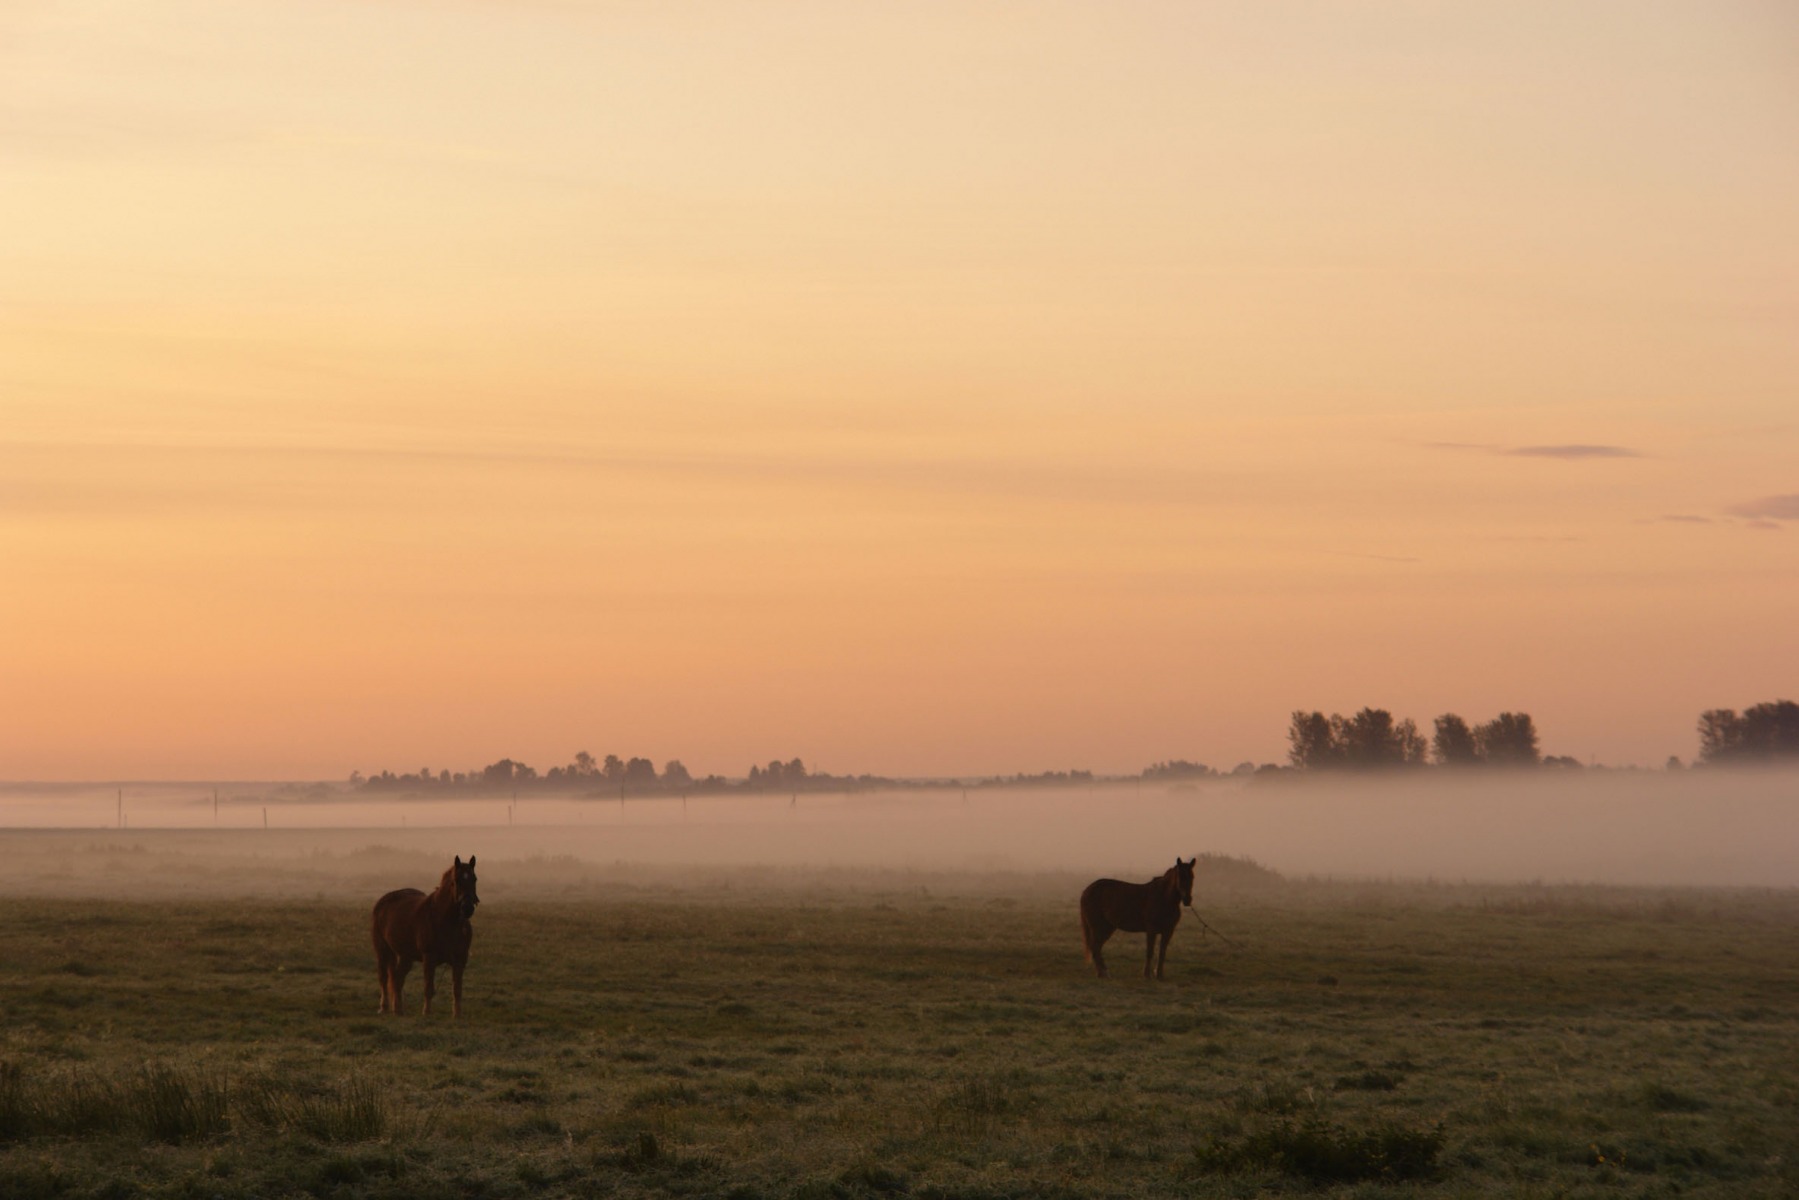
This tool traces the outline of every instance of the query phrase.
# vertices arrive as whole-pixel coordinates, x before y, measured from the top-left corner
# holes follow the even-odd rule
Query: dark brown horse
[[[1103,944],[1115,930],[1146,933],[1147,941],[1144,976],[1157,978],[1161,980],[1168,944],[1179,920],[1181,906],[1191,907],[1196,858],[1184,861],[1177,857],[1176,864],[1160,877],[1139,885],[1102,877],[1083,890],[1080,901],[1083,941],[1087,959],[1103,979],[1107,974],[1102,952]],[[1159,958],[1155,952],[1158,935],[1161,941]]]
[[[409,888],[389,892],[376,902],[372,915],[371,935],[376,956],[381,997],[378,1012],[401,1014],[403,981],[414,962],[423,961],[425,988],[422,1012],[429,1013],[435,990],[435,969],[446,962],[452,973],[453,1016],[461,1016],[463,976],[472,939],[470,919],[479,903],[474,855],[464,864],[458,855],[432,894]]]

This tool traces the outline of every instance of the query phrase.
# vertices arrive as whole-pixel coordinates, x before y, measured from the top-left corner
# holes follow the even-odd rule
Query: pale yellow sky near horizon
[[[1767,4],[984,4],[0,3],[0,779],[315,777],[621,752],[728,774],[794,754],[828,770],[934,774],[1280,760],[1291,709],[1534,714],[1548,751],[1619,764],[1692,754],[1696,713],[1799,693],[1799,16]]]

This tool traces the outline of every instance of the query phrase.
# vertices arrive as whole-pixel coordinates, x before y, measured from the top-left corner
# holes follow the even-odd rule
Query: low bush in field
[[[199,1069],[189,1071],[163,1065],[147,1066],[124,1085],[124,1104],[150,1139],[170,1144],[207,1140],[224,1134],[228,1128],[228,1084],[222,1075]]]
[[[240,1085],[236,1110],[248,1122],[274,1130],[297,1130],[325,1143],[342,1144],[378,1140],[389,1135],[394,1125],[391,1105],[378,1082],[361,1074],[351,1076],[339,1084],[308,1092],[265,1078],[257,1078]]]
[[[1009,1119],[1033,1106],[1034,1100],[1014,1079],[1002,1074],[964,1078],[938,1101],[933,1112],[935,1130],[942,1132],[973,1135],[985,1133],[998,1121]]]
[[[226,1135],[235,1121],[274,1130],[297,1130],[323,1142],[341,1144],[383,1139],[393,1131],[393,1111],[378,1082],[356,1074],[337,1085],[307,1092],[263,1077],[240,1081],[234,1088],[222,1072],[152,1063],[119,1077],[81,1068],[37,1076],[12,1063],[0,1063],[0,1143],[39,1138],[135,1133],[149,1141],[176,1145],[208,1141]]]
[[[73,1136],[134,1130],[147,1140],[175,1144],[202,1141],[222,1135],[228,1130],[229,1088],[224,1076],[201,1069],[185,1069],[164,1065],[149,1065],[119,1079],[90,1071],[72,1070],[49,1076],[31,1076],[15,1063],[0,1064],[0,1142],[47,1136]]]
[[[1201,1172],[1226,1174],[1258,1170],[1273,1170],[1319,1183],[1351,1182],[1374,1179],[1413,1180],[1434,1176],[1443,1142],[1441,1126],[1422,1131],[1386,1124],[1367,1131],[1356,1131],[1315,1119],[1299,1123],[1283,1121],[1230,1143],[1213,1140],[1195,1152]]]

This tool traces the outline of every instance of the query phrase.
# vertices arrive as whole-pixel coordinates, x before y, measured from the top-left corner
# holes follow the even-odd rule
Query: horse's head
[[[458,855],[449,874],[451,895],[462,917],[467,920],[472,917],[476,907],[480,902],[477,891],[477,881],[475,867],[476,859],[473,855],[465,864]]]
[[[1197,857],[1183,861],[1177,856],[1176,864],[1169,874],[1173,877],[1181,903],[1187,907],[1192,908],[1192,893]]]

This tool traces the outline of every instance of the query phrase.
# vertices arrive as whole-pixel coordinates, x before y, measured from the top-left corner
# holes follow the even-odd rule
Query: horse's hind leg
[[[389,955],[377,948],[377,971],[380,996],[378,1014],[385,1014],[389,1009],[391,985],[391,960]]]
[[[432,958],[426,957],[423,962],[424,982],[424,999],[422,1009],[422,1014],[430,1014],[432,1000],[435,994],[435,976],[437,964]]]
[[[1152,966],[1154,961],[1157,935],[1153,930],[1146,934],[1147,943],[1146,948],[1146,957],[1144,969],[1144,979],[1159,977],[1159,971],[1152,975]]]
[[[1097,978],[1107,978],[1107,970],[1103,957],[1103,945],[1113,931],[1105,925],[1097,923],[1089,928],[1089,955],[1096,970]]]
[[[403,987],[405,978],[411,967],[411,960],[396,956],[390,965],[391,995],[391,1010],[394,1015],[403,1015]]]

